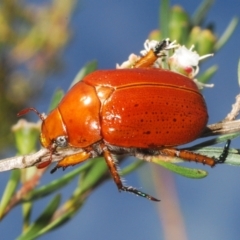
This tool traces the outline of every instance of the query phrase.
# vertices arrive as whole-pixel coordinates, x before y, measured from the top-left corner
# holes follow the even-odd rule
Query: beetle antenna
[[[26,114],[30,112],[31,111],[35,112],[43,122],[45,119],[44,115],[38,112],[35,108],[31,107],[28,108],[26,108],[20,111],[17,115],[18,117]]]

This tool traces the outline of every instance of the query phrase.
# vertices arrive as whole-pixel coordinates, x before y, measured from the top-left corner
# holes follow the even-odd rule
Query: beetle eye
[[[55,144],[56,142],[57,147],[66,147],[68,143],[67,138],[66,136],[60,136],[55,139]]]

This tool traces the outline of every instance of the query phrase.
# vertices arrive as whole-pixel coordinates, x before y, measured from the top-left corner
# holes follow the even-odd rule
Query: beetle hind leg
[[[221,155],[218,158],[214,157],[210,157],[186,150],[182,149],[168,148],[161,149],[161,154],[159,155],[165,155],[171,157],[178,157],[186,161],[193,161],[208,165],[212,167],[213,167],[217,164],[224,163],[228,155],[230,146],[231,140],[227,140]]]
[[[147,194],[142,192],[137,189],[130,186],[124,186],[122,182],[121,178],[118,172],[116,164],[110,152],[106,149],[106,151],[104,148],[103,153],[104,157],[110,172],[113,178],[113,179],[117,186],[119,190],[120,191],[124,191],[133,193],[137,195],[148,199],[154,201],[161,201]]]

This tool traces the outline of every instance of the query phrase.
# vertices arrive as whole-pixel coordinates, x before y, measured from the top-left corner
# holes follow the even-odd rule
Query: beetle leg
[[[193,152],[185,150],[181,150],[172,148],[167,148],[161,149],[161,154],[164,154],[168,156],[174,157],[178,157],[184,160],[191,161],[193,161],[208,165],[212,167],[220,163],[224,163],[228,155],[228,153],[231,141],[229,140],[228,140],[224,148],[222,153],[218,158],[212,157],[210,157]]]
[[[64,169],[69,166],[72,166],[80,163],[90,158],[91,157],[91,153],[89,152],[80,152],[82,153],[77,153],[73,155],[65,157],[63,160],[59,161],[57,165],[51,170],[51,173],[54,173],[57,169],[62,167]]]
[[[161,201],[149,195],[138,190],[137,189],[130,186],[124,186],[122,182],[121,178],[118,172],[116,164],[109,150],[103,150],[103,155],[104,157],[110,172],[113,178],[113,179],[117,186],[120,192],[121,191],[131,192],[137,195],[148,199],[154,201]]]
[[[49,166],[52,162],[52,155],[56,148],[55,144],[54,144],[50,147],[49,151],[50,149],[50,156],[48,161],[38,164],[36,167],[39,169],[45,168]]]
[[[184,160],[189,161],[193,161],[208,165],[212,167],[216,164],[216,161],[214,159],[207,156],[202,155],[197,153],[186,150],[181,150],[173,148],[163,148],[165,149],[161,149],[161,154],[163,154],[167,156],[174,157],[178,157]]]
[[[156,60],[160,57],[164,57],[165,55],[164,51],[169,45],[170,44],[169,39],[166,39],[161,42],[158,42],[155,47],[151,49],[134,64],[134,68],[148,68],[152,67]]]
[[[134,64],[134,68],[145,68],[152,67],[153,63],[157,60],[158,57],[157,56],[154,52],[153,50],[150,50],[146,55],[141,58]]]
[[[41,163],[37,165],[36,164],[37,169],[40,169],[48,167],[52,162],[53,161],[49,160],[48,161]]]

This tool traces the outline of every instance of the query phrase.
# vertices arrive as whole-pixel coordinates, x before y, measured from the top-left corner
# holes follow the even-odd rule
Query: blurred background
[[[159,28],[159,16],[160,0],[135,0],[69,1],[52,1],[52,8],[44,9],[45,4],[50,4],[50,1],[21,1],[17,10],[13,1],[2,1],[0,12],[0,25],[1,31],[0,42],[1,57],[0,61],[0,77],[5,80],[0,82],[0,100],[1,104],[0,113],[0,135],[1,158],[11,156],[15,154],[14,142],[11,133],[11,125],[17,122],[16,113],[22,108],[28,106],[34,106],[41,112],[47,112],[54,91],[59,87],[66,91],[80,68],[89,61],[97,60],[99,69],[114,69],[117,63],[121,63],[127,59],[130,53],[138,54],[151,31]],[[198,167],[206,170],[210,173],[207,178],[199,180],[193,180],[170,173],[156,165],[146,164],[137,171],[125,177],[127,183],[161,199],[161,203],[154,203],[127,193],[119,193],[112,181],[107,181],[92,193],[79,213],[70,222],[38,239],[137,239],[141,240],[148,239],[154,240],[161,239],[239,239],[240,233],[239,223],[240,219],[240,188],[238,184],[240,179],[240,168],[225,165],[209,168],[193,163],[186,166]],[[239,25],[226,45],[212,58],[206,61],[201,67],[200,72],[212,65],[217,64],[219,68],[217,72],[211,80],[216,86],[211,89],[206,89],[202,92],[206,100],[210,116],[209,123],[214,123],[221,120],[226,116],[235,100],[235,96],[239,93],[239,86],[237,80],[237,66],[240,53],[239,48],[240,32]],[[215,35],[220,36],[234,16],[239,16],[239,9],[234,0],[223,2],[218,0],[214,3],[206,19],[206,27],[210,22],[215,24]],[[12,210],[0,224],[0,232],[4,239],[16,239],[22,231],[21,207]],[[191,17],[200,3],[192,1],[182,0],[176,1],[172,0],[171,5],[180,4]],[[32,221],[40,214],[50,198],[48,197],[35,203],[32,215]],[[59,171],[52,176],[48,170],[41,182],[42,185],[63,175],[63,171]],[[0,173],[0,193],[3,192],[9,177],[9,172]],[[74,181],[63,192],[63,201],[68,197],[74,186]],[[7,8],[9,12],[16,11],[18,16],[11,20],[12,15],[5,12]],[[232,147],[239,148],[240,141],[237,139],[232,142]],[[24,32],[31,24],[35,25],[27,36]],[[161,176],[158,182],[153,183],[151,179]],[[37,117],[32,115],[28,118],[37,122]],[[131,163],[133,159],[129,158],[125,164]],[[33,10],[35,17],[31,18]],[[36,49],[41,49],[36,54]],[[24,8],[24,4],[29,7]]]

